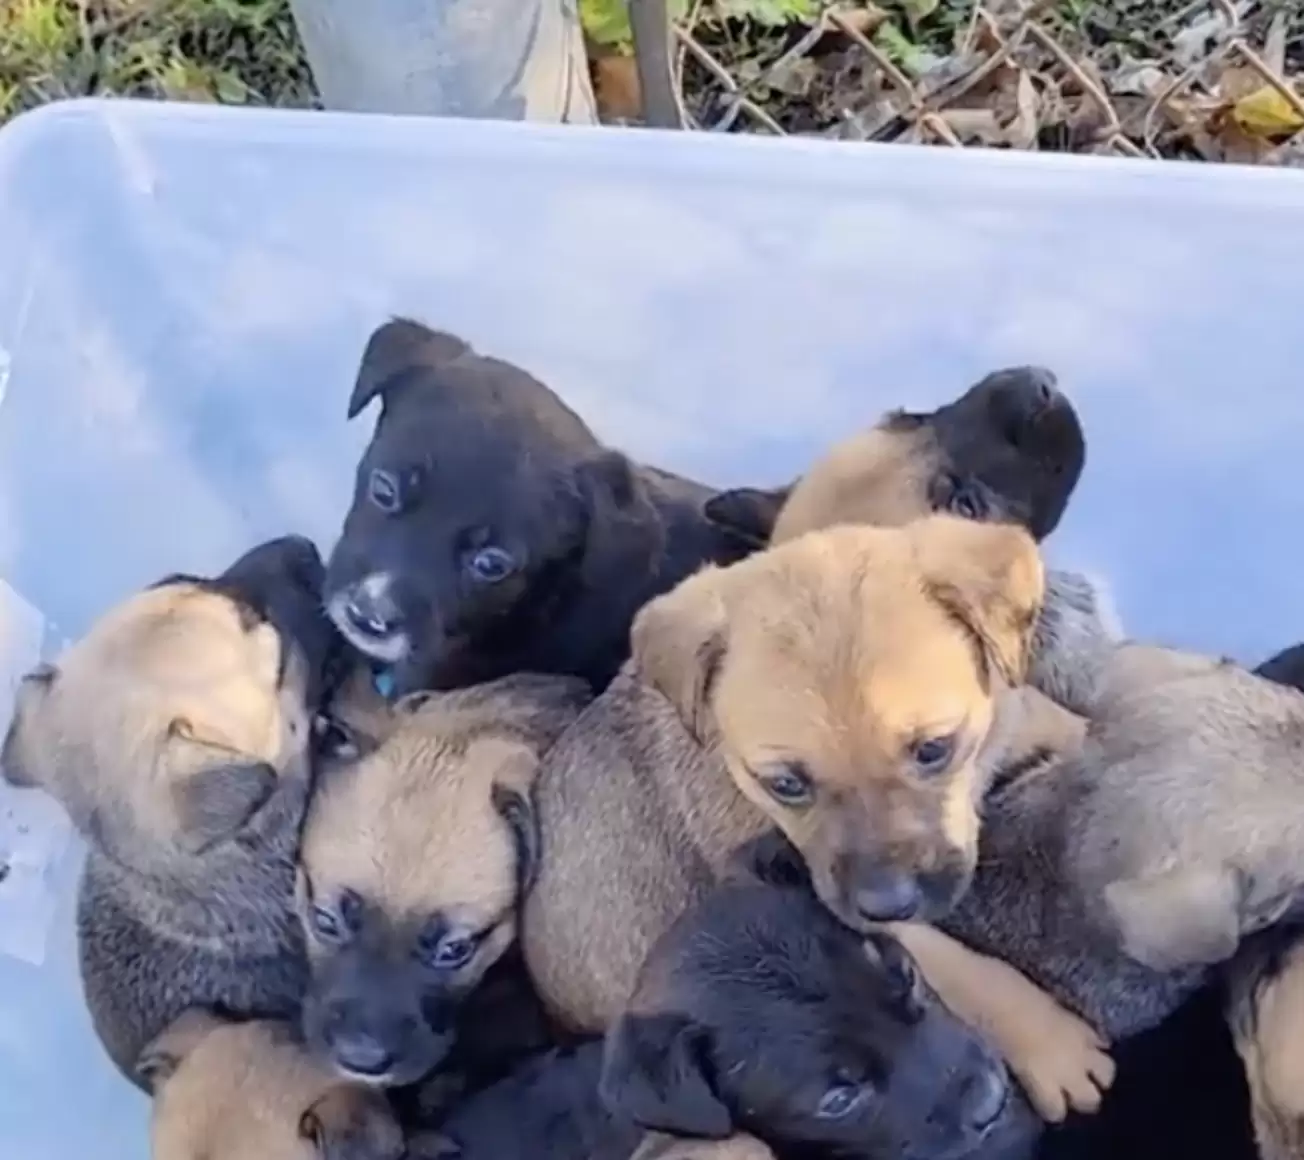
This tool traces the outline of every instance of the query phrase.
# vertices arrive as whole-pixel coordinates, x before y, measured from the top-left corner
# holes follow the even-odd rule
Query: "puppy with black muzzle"
[[[706,503],[707,517],[761,545],[781,541],[840,522],[895,526],[938,511],[973,519],[1018,523],[1040,542],[1057,527],[1084,468],[1086,444],[1082,427],[1071,401],[1059,390],[1055,375],[1045,367],[1027,366],[994,370],[956,399],[931,412],[890,411],[871,429],[841,440],[797,481],[775,489],[741,488],[722,492]],[[835,522],[827,518],[833,510],[841,514]]]
[[[151,1150],[153,1160],[406,1160],[404,1131],[383,1095],[362,1085],[347,1084],[307,1053],[292,1023],[273,1021],[226,1021],[199,1007],[185,1011],[142,1051],[137,1067],[142,1082],[153,1095]]]
[[[399,318],[374,331],[364,352],[347,414],[353,419],[376,397],[382,404],[373,435],[358,467],[355,493],[328,568],[327,608],[350,643],[379,665],[392,666],[395,695],[426,688],[449,690],[523,671],[578,675],[600,689],[627,656],[629,623],[640,606],[706,562],[729,563],[753,549],[747,539],[705,518],[704,505],[713,490],[669,473],[643,468],[605,446],[545,384],[509,362],[479,354],[460,338]]]
[[[312,721],[332,632],[321,611],[322,562],[310,541],[288,536],[256,547],[215,579],[173,576],[111,610],[53,664],[43,665],[22,680],[0,760],[11,783],[43,788],[60,802],[90,847],[79,889],[77,925],[84,992],[96,1032],[115,1064],[130,1077],[141,1048],[187,1006],[199,1004],[242,1014],[295,1015],[306,976],[303,946],[293,908],[294,858],[310,788]]]
[[[727,568],[706,569],[647,606],[634,622],[631,663],[550,752],[536,784],[545,856],[537,885],[526,899],[521,940],[531,972],[554,1016],[574,1030],[603,1031],[621,1011],[653,940],[715,881],[729,852],[774,824],[801,850],[823,904],[848,925],[863,930],[894,920],[928,920],[946,913],[964,892],[977,855],[978,806],[1002,745],[1004,690],[1022,679],[1042,593],[1042,568],[1036,546],[1023,529],[938,515],[893,528],[845,526],[803,536]],[[1064,1101],[1095,1100],[1110,1066],[1093,1031],[1013,971],[989,1024],[994,1040],[1049,1114],[1063,1114]],[[947,947],[947,962],[972,955],[956,944]],[[933,941],[914,954],[935,954]]]
[[[607,1035],[600,1093],[608,1107],[647,1127],[683,1135],[723,1138],[737,1131],[751,1133],[783,1156],[837,1156],[867,1160],[1009,1160],[1030,1155],[1042,1125],[1019,1093],[997,1052],[939,1001],[905,948],[885,931],[859,937],[815,901],[803,860],[783,841],[766,834],[743,853],[757,878],[733,877],[711,892],[666,931],[645,963],[626,1011]]]
[[[898,526],[939,510],[974,520],[1020,524],[1039,542],[1057,528],[1085,465],[1085,439],[1075,410],[1046,368],[1021,367],[992,372],[957,400],[929,413],[890,412],[875,428],[837,444],[792,485],[770,491],[743,489],[724,493],[707,503],[707,516],[761,543],[779,544],[808,532],[842,524]],[[1105,609],[1099,586],[1072,572],[1050,569],[1045,574],[1045,591],[1026,680],[1074,712],[1089,713],[1096,675],[1117,632],[1116,619]]]
[[[835,920],[810,892],[801,861],[781,840],[762,838],[723,882],[677,919],[653,946],[629,1005],[605,1039],[547,1054],[461,1106],[439,1127],[448,1154],[471,1160],[628,1160],[662,1154],[669,1133],[694,1155],[711,1141],[725,1152],[768,1145],[780,1157],[832,1155],[877,1160],[948,1160],[960,1157],[1010,1158],[1028,1155],[1041,1126],[1016,1091],[1000,1059],[929,992],[903,947],[884,933],[863,938]]]
[[[459,1013],[491,969],[510,970],[519,907],[538,870],[539,842],[532,787],[542,756],[587,703],[592,693],[583,680],[554,675],[520,674],[455,692],[411,695],[395,705],[395,727],[371,753],[322,775],[304,827],[298,890],[299,911],[308,944],[312,972],[303,1005],[303,1025],[311,1048],[348,1078],[380,1086],[410,1086],[444,1062],[454,1044]]]

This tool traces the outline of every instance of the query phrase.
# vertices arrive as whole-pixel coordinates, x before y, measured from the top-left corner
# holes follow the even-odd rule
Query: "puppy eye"
[[[314,933],[320,938],[326,941],[337,941],[343,937],[343,925],[338,917],[331,911],[323,907],[314,905],[311,911],[311,920]]]
[[[443,971],[451,971],[459,969],[469,963],[477,951],[480,940],[473,934],[462,932],[447,934],[438,940],[434,944],[422,957],[433,968]]]
[[[774,799],[781,804],[791,807],[799,807],[809,805],[814,796],[812,781],[806,771],[797,763],[781,763],[762,771],[757,776],[761,784]]]
[[[839,1083],[829,1088],[820,1099],[816,1113],[820,1119],[836,1120],[843,1118],[855,1109],[863,1100],[866,1093],[866,1089],[858,1085]]]
[[[927,774],[936,774],[948,766],[954,754],[957,739],[953,736],[925,739],[914,744],[911,750],[911,757],[920,772]]]
[[[498,546],[488,546],[479,549],[472,554],[467,561],[467,569],[477,581],[488,584],[498,583],[515,571],[516,563],[511,554]]]
[[[402,494],[399,480],[394,473],[381,469],[374,469],[369,476],[368,492],[371,502],[379,509],[387,514],[396,514],[402,509]]]
[[[961,517],[982,522],[991,516],[991,508],[984,489],[974,481],[964,479],[948,472],[935,485],[932,498],[934,509],[951,513]]]
[[[361,753],[355,736],[345,725],[327,714],[322,713],[314,717],[313,730],[317,750],[320,755],[344,761],[355,760]]]

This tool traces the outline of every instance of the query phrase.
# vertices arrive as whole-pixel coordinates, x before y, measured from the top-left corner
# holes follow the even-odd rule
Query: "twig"
[[[858,29],[851,24],[838,12],[831,10],[827,13],[829,21],[862,49],[888,78],[891,83],[906,94],[913,105],[917,105],[919,100],[916,88],[911,80],[871,41]]]
[[[676,26],[671,31],[684,47],[725,89],[734,99],[734,103],[755,120],[777,135],[786,136],[786,131],[762,108],[747,97],[729,72],[702,46],[688,33]]]
[[[1121,133],[1121,125],[1116,111],[1108,96],[1090,76],[1056,40],[1035,23],[1030,23],[1027,29],[1028,36],[1038,42],[1046,51],[1050,52],[1081,86],[1086,93],[1094,100],[1108,121],[1108,132],[1113,133]]]

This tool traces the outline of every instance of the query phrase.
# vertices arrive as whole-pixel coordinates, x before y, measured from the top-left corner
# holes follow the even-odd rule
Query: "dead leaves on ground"
[[[694,4],[678,34],[686,107],[699,127],[809,133],[854,140],[887,140],[1304,166],[1304,18],[1293,3],[1220,0],[1164,6],[1164,0],[1116,0],[1099,10],[1116,23],[1113,29],[1091,25],[1089,0],[990,0],[978,6],[959,0],[895,0],[825,8],[818,20],[763,37],[711,18],[711,0]],[[945,27],[948,43],[938,44],[937,27]]]

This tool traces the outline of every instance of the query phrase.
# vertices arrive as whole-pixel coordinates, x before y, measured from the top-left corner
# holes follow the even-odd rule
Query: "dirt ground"
[[[845,139],[1098,153],[1304,166],[1304,2],[1296,0],[906,0],[828,5],[815,0],[671,0],[684,108],[691,126],[718,131],[810,134]],[[89,93],[309,107],[317,102],[286,0],[4,0],[0,5],[0,119],[50,100]],[[637,119],[638,100],[621,0],[584,0],[596,85],[605,118],[616,122]]]

